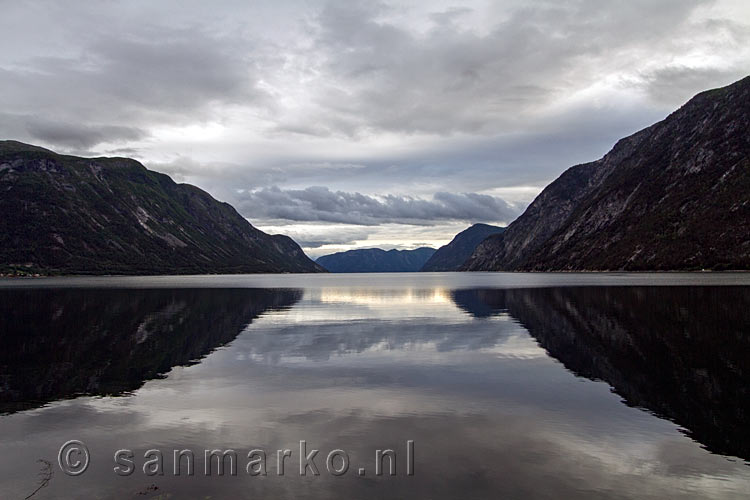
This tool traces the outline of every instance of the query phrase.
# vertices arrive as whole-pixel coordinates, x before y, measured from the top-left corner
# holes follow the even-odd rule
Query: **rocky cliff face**
[[[0,260],[0,270],[13,273],[26,272],[96,274],[242,273],[261,272],[314,272],[323,270],[308,258],[294,241],[283,235],[269,235],[255,228],[229,205],[218,201],[197,187],[176,183],[166,175],[148,170],[135,160],[123,158],[97,158],[91,159],[60,155],[44,149],[12,141],[0,141]]]
[[[436,249],[425,247],[412,250],[402,250],[360,249],[336,253],[319,257],[316,262],[324,267],[328,271],[336,273],[397,272],[415,272],[420,270],[425,263],[434,253]]]
[[[506,228],[478,223],[457,234],[451,242],[439,248],[422,267],[421,271],[428,271],[432,272],[445,271],[457,271],[460,267],[472,254],[478,245],[480,243],[490,235],[502,233]]]
[[[481,243],[463,266],[465,270],[651,270],[750,269],[750,76],[727,87],[701,93],[664,120],[620,141],[602,159],[570,168],[544,190],[504,234],[491,237]]]

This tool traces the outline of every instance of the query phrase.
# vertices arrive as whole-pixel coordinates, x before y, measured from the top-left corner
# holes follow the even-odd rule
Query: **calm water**
[[[750,482],[750,274],[435,274],[241,276],[0,280],[0,498],[25,498],[47,477],[48,481],[32,498],[748,498]],[[90,453],[89,467],[79,476],[67,476],[58,465],[59,446],[71,439],[83,441]],[[232,477],[229,457],[223,476],[205,474],[204,449],[237,451],[237,475]],[[349,468],[339,477],[326,470],[326,457],[336,448],[345,451]],[[306,440],[306,451],[320,450],[312,461],[320,474],[300,476],[300,440]],[[174,475],[174,449],[194,452],[194,476],[187,476],[187,457],[181,463],[181,476]],[[118,476],[114,454],[120,449],[132,450],[132,474]],[[396,475],[389,475],[390,457],[381,458],[384,474],[376,476],[376,450],[393,449]],[[252,476],[262,459],[253,449],[266,452],[266,475]],[[278,449],[291,451],[279,476]],[[329,463],[336,470],[343,469],[344,457],[340,452]],[[75,451],[66,456],[72,465],[84,457]],[[41,459],[52,463],[50,478]],[[121,474],[131,467],[119,463]]]

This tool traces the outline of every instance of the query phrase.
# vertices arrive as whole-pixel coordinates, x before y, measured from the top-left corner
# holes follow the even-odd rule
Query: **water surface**
[[[2,498],[24,498],[37,488],[42,458],[52,463],[53,477],[32,498],[489,498],[745,498],[750,490],[750,371],[750,274],[567,274],[417,273],[373,275],[294,275],[127,278],[61,278],[0,281],[0,413],[0,490]],[[59,446],[73,438],[85,443],[91,454],[89,469],[76,477],[64,474],[57,463]],[[239,474],[205,476],[203,450],[236,450]],[[320,451],[314,460],[320,475],[299,474],[299,440]],[[195,452],[194,476],[173,475],[174,449]],[[347,472],[337,477],[326,471],[326,455],[339,448],[350,458]],[[377,449],[395,451],[395,475],[374,473]],[[267,476],[247,475],[248,451],[266,451]],[[133,451],[134,473],[118,476],[113,455],[122,448]],[[163,453],[162,475],[147,476],[142,469],[148,449]],[[277,472],[277,449],[290,449],[283,476]],[[413,441],[413,461],[406,453]]]

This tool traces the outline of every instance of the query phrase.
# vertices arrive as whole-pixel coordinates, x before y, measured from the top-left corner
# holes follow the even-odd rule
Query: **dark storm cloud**
[[[510,221],[518,214],[518,210],[501,199],[492,196],[473,193],[458,193],[436,192],[432,200],[417,198],[408,196],[386,195],[378,198],[355,192],[332,191],[324,187],[311,187],[299,190],[284,190],[277,187],[271,187],[245,193],[238,197],[239,210],[243,213],[253,214],[254,218],[279,219],[298,221],[322,221],[366,225],[373,225],[385,223],[428,224],[433,221],[451,221],[455,220],[476,221]]]
[[[45,142],[59,145],[74,149],[85,150],[104,142],[108,143],[134,141],[147,137],[147,132],[138,128],[108,125],[83,125],[75,123],[54,122],[34,117],[24,119],[27,130],[32,137]]]

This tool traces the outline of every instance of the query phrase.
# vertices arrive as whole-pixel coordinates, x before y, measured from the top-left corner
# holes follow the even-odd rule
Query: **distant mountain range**
[[[461,269],[475,271],[628,270],[651,270],[750,269],[750,76],[729,86],[700,93],[664,120],[620,141],[600,160],[572,167],[542,191],[522,215],[511,224],[504,233],[491,236],[482,242]]]
[[[330,272],[339,273],[399,272],[414,272],[419,271],[435,252],[434,248],[422,247],[412,250],[384,250],[376,248],[368,249],[359,249],[331,254],[319,257],[316,262]]]
[[[481,223],[477,223],[456,235],[450,243],[439,248],[429,259],[420,270],[423,271],[457,271],[461,266],[472,254],[478,245],[480,243],[489,236],[495,234],[501,234],[506,228]]]
[[[13,141],[0,141],[0,271],[13,274],[36,273],[69,274],[151,274],[293,272],[324,272],[322,268],[309,259],[291,238],[281,235],[269,235],[255,228],[228,204],[220,202],[195,186],[175,183],[169,176],[149,170],[135,160],[123,158],[83,158],[58,154],[42,148]]]

